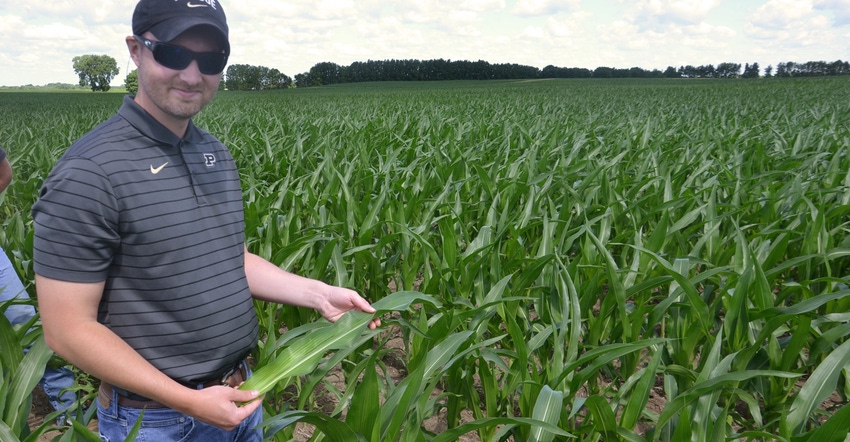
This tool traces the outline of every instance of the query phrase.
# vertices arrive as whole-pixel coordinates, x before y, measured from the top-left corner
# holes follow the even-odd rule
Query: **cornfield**
[[[383,327],[353,334],[267,387],[264,428],[269,441],[293,440],[297,422],[315,429],[311,440],[450,441],[465,437],[483,441],[717,441],[732,440],[843,441],[848,439],[850,376],[850,81],[844,78],[752,80],[578,80],[361,84],[268,92],[222,92],[194,121],[229,145],[242,170],[248,248],[283,268],[334,284],[354,288],[381,308]],[[2,244],[32,291],[30,208],[49,169],[70,143],[119,109],[120,94],[0,94],[0,144],[8,151],[17,179],[2,197]],[[354,314],[343,324],[326,324],[313,311],[256,302],[263,335],[253,358],[260,369],[303,348],[311,337],[342,333],[364,320]],[[2,339],[4,349],[40,340],[38,327]],[[30,389],[39,376],[22,376],[4,356],[4,389],[24,377]],[[6,409],[26,407],[26,400],[2,389],[0,399]],[[319,389],[337,398],[333,411],[320,411],[315,400]],[[8,433],[23,440],[45,429],[28,430],[6,419]],[[88,412],[64,434],[86,437]],[[422,423],[437,416],[446,421],[440,431],[427,430]],[[342,386],[326,380],[332,369],[341,372]]]

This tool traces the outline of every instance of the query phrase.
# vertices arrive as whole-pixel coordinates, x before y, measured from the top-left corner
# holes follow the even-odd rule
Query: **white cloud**
[[[787,29],[805,21],[807,16],[812,13],[812,3],[808,0],[770,0],[765,4],[758,8],[749,18],[750,24],[755,27],[774,30]]]
[[[634,4],[632,9],[626,15],[626,19],[638,25],[643,29],[651,29],[657,31],[661,31],[672,27],[694,25],[701,23],[711,11],[720,4],[720,0],[640,0]]]
[[[833,21],[836,26],[843,26],[850,25],[850,0],[814,0],[813,7],[817,10],[821,10],[830,12],[835,16]]]
[[[576,10],[580,4],[580,0],[517,0],[514,8],[512,12],[517,15],[522,16],[534,16],[547,15],[565,12],[570,12]]]
[[[231,28],[232,63],[268,66],[292,76],[310,69],[316,63],[328,61],[344,65],[369,59],[463,59],[537,66],[584,67],[592,70],[598,66],[658,68],[674,65],[756,61],[765,66],[780,61],[836,60],[849,58],[846,41],[850,41],[850,0],[512,0],[419,0],[415,2],[395,2],[388,0],[290,0],[263,2],[240,0],[222,0]],[[114,56],[122,71],[112,84],[123,83],[128,59],[124,38],[130,31],[132,10],[137,0],[0,0],[0,55],[0,85],[77,81],[70,64],[74,56],[91,53]]]

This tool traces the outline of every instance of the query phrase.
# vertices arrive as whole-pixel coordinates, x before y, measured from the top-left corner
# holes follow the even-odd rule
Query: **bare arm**
[[[51,279],[36,275],[36,285],[45,338],[49,347],[72,364],[105,382],[155,400],[173,409],[224,429],[232,429],[261,405],[261,401],[256,401],[244,407],[238,407],[235,403],[247,402],[257,397],[255,392],[243,391],[221,386],[212,387],[202,390],[195,390],[181,385],[154,367],[119,337],[97,320],[98,307],[105,283],[73,283]]]
[[[0,163],[0,194],[8,187],[12,180],[13,176],[13,171],[10,163],[6,157]]]
[[[317,280],[307,278],[284,271],[275,265],[256,255],[251,253],[245,249],[245,270],[249,287],[254,298],[267,301],[315,309],[330,321],[336,321],[346,312],[353,309],[371,313],[376,312],[368,302],[353,290],[329,285]],[[380,325],[380,318],[375,318],[368,326],[373,329]]]

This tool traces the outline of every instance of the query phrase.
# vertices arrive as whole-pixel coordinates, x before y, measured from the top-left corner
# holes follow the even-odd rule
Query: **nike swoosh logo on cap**
[[[210,6],[209,5],[204,3],[197,3],[187,2],[187,6],[191,8],[206,7]]]
[[[153,165],[150,166],[150,170],[152,174],[157,174],[169,163],[167,162],[156,168],[155,169]]]

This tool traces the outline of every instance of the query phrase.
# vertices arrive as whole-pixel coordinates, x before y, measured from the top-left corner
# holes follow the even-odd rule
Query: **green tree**
[[[137,70],[134,70],[128,74],[125,78],[125,87],[128,93],[128,94],[135,95],[138,91],[138,74]]]
[[[744,72],[741,78],[759,78],[759,64],[754,62],[751,66],[749,63],[745,64]]]
[[[720,63],[717,67],[717,77],[722,78],[736,78],[741,71],[741,63]]]
[[[79,78],[79,82],[80,86],[90,86],[93,91],[102,91],[107,92],[110,88],[110,82],[119,72],[115,59],[107,55],[98,55],[88,54],[73,58],[73,67]]]

